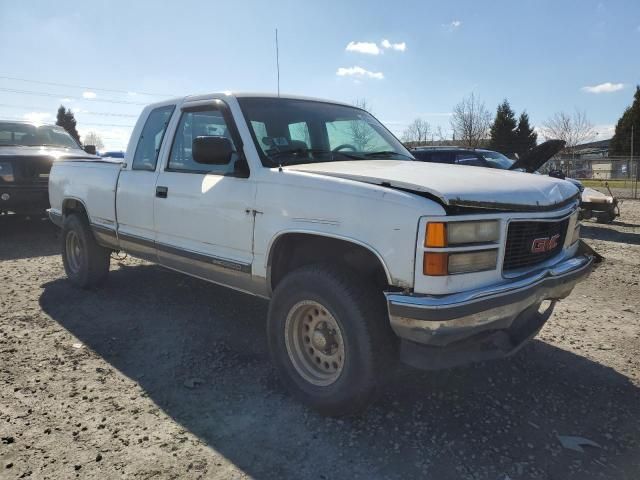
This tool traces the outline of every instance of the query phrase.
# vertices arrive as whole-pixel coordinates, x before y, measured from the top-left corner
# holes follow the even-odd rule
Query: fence
[[[607,157],[586,159],[564,156],[550,160],[541,170],[541,173],[547,173],[552,170],[560,170],[568,177],[578,179],[587,187],[597,188],[599,190],[606,191],[608,186],[617,197],[624,198],[639,198],[640,194],[638,182],[638,172],[640,161],[640,157]]]

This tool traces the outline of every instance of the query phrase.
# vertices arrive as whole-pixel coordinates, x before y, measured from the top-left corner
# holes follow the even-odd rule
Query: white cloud
[[[624,83],[616,83],[606,82],[601,84],[590,86],[586,86],[582,87],[582,90],[588,93],[592,93],[596,94],[603,93],[610,93],[618,91],[624,88]]]
[[[372,42],[358,42],[350,41],[346,47],[346,51],[354,52],[373,55],[377,55],[381,53],[381,51],[377,45]]]
[[[381,43],[381,46],[386,49],[390,49],[403,52],[406,50],[406,44],[405,42],[395,43],[391,43],[388,39],[384,39]]]
[[[454,31],[460,28],[462,24],[462,21],[458,20],[454,20],[447,24],[443,24],[443,27],[448,29],[450,31]]]
[[[351,67],[341,67],[337,69],[336,75],[341,76],[348,76],[362,78],[366,77],[369,78],[380,79],[384,79],[384,76],[382,72],[374,72],[370,71],[358,66]]]
[[[93,99],[97,97],[96,92],[86,91],[82,93],[83,98],[88,99]]]
[[[42,112],[30,112],[23,115],[24,119],[30,122],[37,123],[41,123],[48,119],[52,116],[50,113]]]
[[[61,98],[60,101],[62,102],[69,103],[74,101],[73,99],[66,97],[65,98]]]

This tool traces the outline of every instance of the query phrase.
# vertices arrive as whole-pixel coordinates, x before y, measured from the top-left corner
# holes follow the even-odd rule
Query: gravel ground
[[[563,303],[537,338],[513,358],[433,373],[400,368],[379,399],[362,417],[338,420],[323,418],[297,404],[282,391],[268,360],[264,330],[266,302],[191,279],[136,260],[113,261],[110,279],[102,290],[76,291],[64,278],[55,229],[46,221],[22,221],[0,216],[0,478],[157,478],[293,478],[326,479],[342,478],[527,479],[640,478],[640,202],[626,200],[619,221],[606,226],[586,222],[582,233],[608,260]],[[578,452],[562,446],[561,436],[578,436],[597,444]]]

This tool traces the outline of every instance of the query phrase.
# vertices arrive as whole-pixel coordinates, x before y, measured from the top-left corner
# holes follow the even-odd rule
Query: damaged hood
[[[545,176],[535,175],[523,175],[519,172],[514,172],[495,169],[486,169],[469,166],[451,165],[398,160],[360,160],[356,161],[312,163],[284,167],[284,170],[303,172],[341,178],[425,194],[438,198],[444,205],[522,211],[550,210],[567,204],[577,199],[579,193],[576,187],[569,182]]]

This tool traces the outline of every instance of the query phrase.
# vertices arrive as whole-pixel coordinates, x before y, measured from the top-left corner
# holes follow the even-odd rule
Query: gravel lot
[[[64,278],[55,228],[45,221],[22,221],[0,216],[0,478],[251,478],[528,479],[640,478],[640,202],[624,201],[621,219],[608,227],[586,222],[582,234],[608,260],[559,307],[537,339],[512,359],[437,372],[423,372],[401,367],[378,401],[361,417],[339,420],[322,418],[292,401],[278,384],[267,355],[264,332],[267,303],[135,260],[113,261],[110,279],[102,290],[76,291]],[[558,436],[579,436],[596,443],[580,452],[563,447]]]

